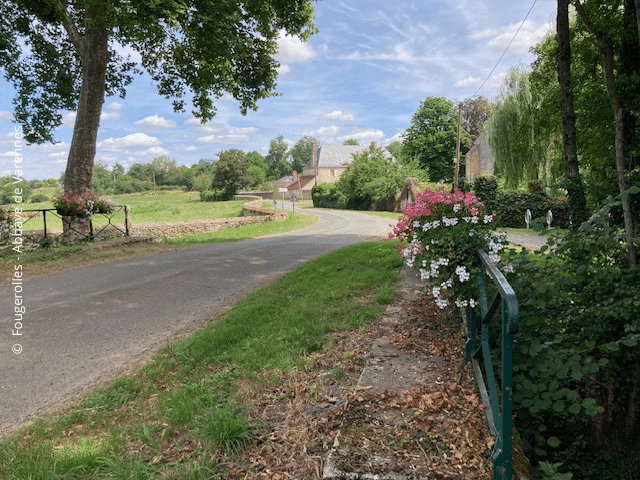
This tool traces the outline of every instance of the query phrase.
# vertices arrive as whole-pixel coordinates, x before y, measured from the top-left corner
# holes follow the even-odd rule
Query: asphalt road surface
[[[28,252],[21,260],[26,279],[20,292],[25,310],[19,325],[14,311],[17,293],[15,285],[0,287],[0,433],[5,433],[45,412],[119,374],[125,373],[146,359],[168,341],[201,326],[240,297],[262,286],[306,261],[350,244],[383,237],[390,231],[389,220],[352,212],[313,210],[320,220],[316,225],[297,232],[238,242],[201,246],[158,255],[112,262],[29,279]]]

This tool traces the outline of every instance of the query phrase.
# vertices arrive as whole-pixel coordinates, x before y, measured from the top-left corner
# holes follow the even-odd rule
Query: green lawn
[[[134,224],[165,222],[172,222],[219,218],[228,218],[242,215],[242,207],[245,201],[211,202],[200,202],[198,192],[170,191],[158,191],[139,194],[111,196],[107,197],[116,205],[130,205],[130,221]],[[42,213],[35,218],[30,219],[24,226],[24,230],[43,230],[43,224]],[[47,229],[62,229],[61,220],[53,213],[47,213]],[[43,209],[52,208],[52,202],[41,202],[43,203],[25,204],[23,209]],[[113,225],[124,225],[124,213],[120,211],[110,219]],[[92,220],[95,226],[107,225],[107,219],[101,215],[95,215]]]

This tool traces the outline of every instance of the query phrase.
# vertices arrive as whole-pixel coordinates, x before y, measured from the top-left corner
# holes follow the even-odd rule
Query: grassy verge
[[[281,382],[285,372],[314,368],[306,359],[313,352],[331,347],[331,332],[355,329],[380,316],[384,304],[393,301],[401,261],[391,241],[360,244],[342,249],[310,262],[242,300],[207,327],[182,340],[167,346],[144,366],[129,376],[116,379],[110,385],[94,392],[62,414],[40,419],[0,442],[0,478],[7,479],[178,479],[233,478],[234,467],[251,460],[247,450],[268,427],[252,419],[249,399],[255,400]]]
[[[236,241],[263,236],[284,233],[308,227],[317,221],[317,217],[311,215],[296,213],[295,215],[289,214],[286,220],[277,222],[269,222],[241,227],[210,232],[188,235],[179,238],[163,240],[168,245],[180,245]]]

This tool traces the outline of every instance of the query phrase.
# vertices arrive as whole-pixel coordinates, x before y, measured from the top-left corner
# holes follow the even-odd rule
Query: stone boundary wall
[[[262,208],[263,201],[261,197],[247,196],[243,198],[237,195],[236,200],[254,200],[243,205],[243,217],[239,217],[205,220],[198,220],[179,222],[167,222],[148,224],[132,224],[130,227],[130,235],[136,237],[171,238],[177,238],[185,235],[206,232],[215,231],[253,224],[263,223],[271,221],[280,221],[286,219],[286,214],[280,213],[276,213]]]

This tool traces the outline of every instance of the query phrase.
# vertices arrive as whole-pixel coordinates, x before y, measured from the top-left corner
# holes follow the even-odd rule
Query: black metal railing
[[[129,205],[114,205],[112,210],[107,213],[96,213],[89,216],[61,215],[55,208],[45,209],[23,209],[21,214],[24,218],[21,222],[21,236],[32,244],[41,245],[54,243],[58,241],[64,241],[65,236],[76,241],[93,241],[97,238],[103,237],[124,236],[130,236]],[[42,216],[43,228],[29,229],[34,221]],[[105,218],[107,223],[101,222],[94,222],[95,218]],[[120,218],[124,215],[124,221],[115,221],[116,217]],[[58,223],[58,226],[52,228],[52,222]],[[85,226],[88,220],[88,234]],[[62,233],[53,232],[61,229]]]
[[[474,308],[467,307],[463,315],[467,332],[466,359],[468,363],[472,363],[485,408],[490,429],[496,441],[493,456],[493,480],[512,480],[512,427],[513,361],[512,357],[513,345],[513,337],[518,328],[519,310],[516,294],[507,280],[494,263],[484,251],[478,251],[480,270],[478,281],[480,316],[479,326]],[[500,389],[494,372],[490,341],[495,339],[491,339],[490,332],[491,322],[494,316],[501,309],[502,317],[500,339]],[[491,304],[487,303],[487,286],[485,280],[489,275],[497,292]],[[478,326],[480,331],[480,345],[478,345]],[[484,375],[480,364],[480,359],[483,363]]]

